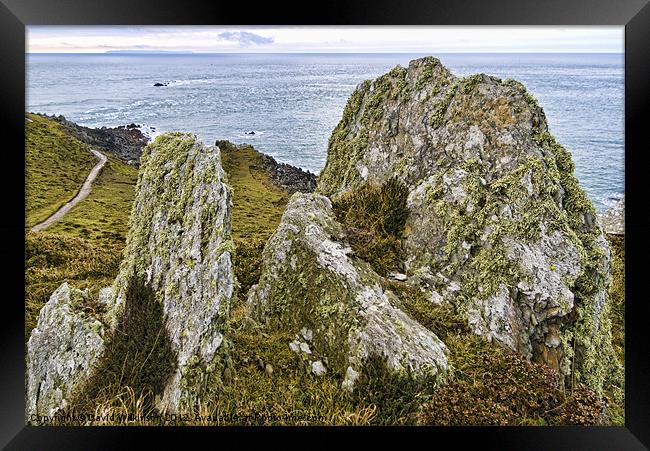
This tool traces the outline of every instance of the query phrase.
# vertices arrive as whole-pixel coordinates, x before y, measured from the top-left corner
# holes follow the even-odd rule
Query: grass
[[[46,219],[63,205],[75,196],[92,168],[98,161],[96,157],[90,153],[88,145],[67,134],[60,125],[49,119],[33,114],[26,115],[32,122],[26,121],[26,143],[25,148],[26,156],[26,227],[30,228]]]
[[[97,298],[100,289],[111,285],[118,272],[122,254],[123,244],[101,245],[84,238],[54,234],[44,231],[36,233],[29,232],[26,237],[25,270],[26,283],[25,292],[25,341],[27,341],[32,330],[37,324],[39,311],[57,287],[66,281],[75,287],[81,289],[89,289],[91,298]]]
[[[233,309],[230,317],[232,373],[224,374],[224,386],[216,397],[207,401],[195,410],[164,424],[316,424],[380,424],[405,422],[419,400],[414,391],[417,387],[386,377],[380,365],[371,366],[376,370],[367,376],[353,396],[340,389],[340,379],[330,374],[319,377],[312,376],[298,356],[291,351],[288,344],[293,338],[282,332],[266,333],[248,323],[245,306],[240,302]],[[279,223],[288,198],[287,193],[273,185],[260,167],[259,153],[248,147],[239,149],[221,142],[223,164],[234,192],[233,200],[232,233],[237,247],[234,260],[235,271],[240,282],[239,297],[241,302],[250,286],[258,280],[262,247]],[[143,367],[133,363],[139,350],[127,354],[122,347],[118,357],[102,373],[110,376],[85,396],[78,405],[111,419],[93,424],[160,424],[162,420],[154,418],[137,419],[137,415],[156,414],[151,405],[157,391],[152,384],[136,383],[141,377],[132,369]],[[132,418],[122,416],[130,413]]]
[[[48,227],[47,232],[68,236],[81,237],[89,240],[94,243],[105,245],[111,245],[124,242],[128,228],[128,219],[132,203],[135,197],[135,187],[137,180],[137,168],[130,166],[107,154],[108,160],[98,177],[94,181],[91,193],[60,220]]]
[[[288,193],[274,184],[262,168],[261,154],[251,147],[238,147],[226,141],[216,142],[221,151],[222,165],[228,176],[228,183],[233,189],[232,236],[236,249],[233,261],[235,268],[235,274],[240,284],[240,293],[244,297],[251,286],[258,282],[261,271],[261,255],[264,245],[279,224],[289,198]]]
[[[125,310],[116,328],[107,341],[106,351],[93,375],[71,403],[72,409],[80,413],[92,411],[101,400],[119,399],[124,390],[131,390],[135,393],[148,394],[161,394],[169,378],[174,373],[176,356],[165,329],[163,305],[156,301],[154,291],[140,279],[132,278],[126,293]],[[152,409],[155,398],[142,395],[143,409]]]
[[[366,261],[380,274],[385,276],[391,271],[400,271],[402,262],[401,241],[408,213],[407,204],[408,189],[394,177],[382,184],[367,182],[354,191],[345,193],[334,200],[333,208],[337,218],[344,226],[348,240],[355,255]]]
[[[103,417],[90,424],[120,425],[157,424],[202,425],[264,425],[479,424],[537,425],[558,424],[597,424],[603,415],[594,393],[578,385],[572,393],[563,391],[550,368],[527,362],[520,356],[468,333],[465,322],[447,305],[434,306],[419,291],[399,282],[385,281],[383,286],[397,294],[401,309],[438,335],[449,346],[452,371],[447,384],[435,392],[427,381],[416,384],[410,379],[389,377],[380,362],[369,362],[368,370],[352,395],[340,389],[340,381],[330,374],[315,378],[287,345],[294,338],[282,332],[264,332],[247,321],[246,306],[241,303],[251,285],[258,282],[262,248],[279,223],[288,199],[287,193],[273,184],[261,167],[260,154],[250,147],[237,148],[229,143],[220,143],[223,165],[233,189],[232,235],[236,245],[234,265],[240,285],[239,298],[230,315],[232,371],[224,375],[224,386],[218,395],[179,417],[156,419],[153,404],[170,372],[171,352],[162,327],[162,312],[145,285],[131,286],[127,298],[127,314],[107,344],[108,352],[92,382],[76,401],[76,408]],[[90,196],[61,220],[43,232],[26,234],[26,339],[37,320],[38,311],[63,280],[81,288],[89,288],[93,299],[101,287],[110,285],[118,272],[137,175],[136,170],[110,157]],[[367,185],[334,203],[355,252],[370,262],[382,273],[399,268],[401,235],[404,227],[404,192],[395,180],[382,185]],[[613,252],[613,278],[612,287],[614,336],[621,358],[623,350],[624,261],[623,238],[609,237]],[[615,424],[623,423],[623,407],[612,404],[608,417]],[[31,220],[40,213],[27,209]]]
[[[25,341],[38,321],[38,313],[53,291],[65,280],[80,289],[90,289],[91,298],[96,297],[101,288],[111,285],[118,271],[126,236],[129,215],[134,197],[138,170],[108,155],[108,161],[94,182],[91,193],[65,216],[40,233],[26,232],[25,273],[26,277],[25,298],[26,318]],[[59,125],[48,119],[35,115],[28,115],[35,122],[27,122],[27,170],[28,190],[26,216],[28,225],[38,223],[59,207],[54,198],[60,198],[62,204],[74,196],[95,163],[94,158],[81,143],[63,132]],[[30,203],[30,199],[49,199],[50,208],[36,208],[37,202]],[[89,159],[83,173],[80,156],[88,154]],[[73,186],[70,177],[62,174],[77,174],[78,185]]]
[[[98,383],[102,388],[85,397],[84,401],[93,400],[86,405],[84,412],[92,412],[110,419],[96,421],[91,424],[122,425],[130,424],[151,425],[167,424],[182,425],[320,425],[340,424],[353,425],[372,423],[377,409],[374,405],[360,404],[340,388],[339,383],[328,377],[319,378],[307,373],[298,356],[291,351],[287,344],[292,338],[282,333],[267,334],[246,325],[244,305],[232,311],[230,323],[234,331],[231,337],[233,344],[231,354],[234,371],[228,378],[224,377],[224,386],[216,397],[200,405],[193,412],[186,412],[174,418],[158,417],[151,404],[156,395],[151,385],[112,384]],[[116,371],[120,365],[108,365],[112,382],[122,374],[134,375],[129,371]],[[138,366],[128,362],[123,366],[132,369]]]

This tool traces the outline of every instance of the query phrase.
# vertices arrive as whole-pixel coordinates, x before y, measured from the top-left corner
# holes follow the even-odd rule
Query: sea
[[[339,120],[348,98],[359,82],[379,76],[397,65],[407,67],[410,60],[429,55],[423,54],[109,54],[27,54],[26,59],[26,110],[32,112],[61,115],[74,122],[91,127],[138,124],[149,137],[167,131],[193,132],[208,145],[221,138],[237,143],[248,143],[278,160],[317,173],[325,166],[328,138]],[[624,195],[624,54],[522,53],[438,53],[433,55],[458,76],[480,73],[519,80],[538,100],[546,113],[551,133],[572,153],[578,180],[601,213]],[[168,86],[153,87],[157,82]]]

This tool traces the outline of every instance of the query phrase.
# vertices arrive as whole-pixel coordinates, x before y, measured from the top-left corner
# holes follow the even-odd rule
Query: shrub
[[[488,342],[477,336],[462,336],[448,337],[447,344],[450,349],[453,372],[451,381],[435,392],[430,402],[423,405],[417,415],[417,421],[421,424],[452,425],[543,425],[576,424],[589,425],[602,423],[603,410],[599,398],[593,391],[579,384],[573,392],[566,392],[561,388],[558,374],[548,366],[529,362],[520,354]]]

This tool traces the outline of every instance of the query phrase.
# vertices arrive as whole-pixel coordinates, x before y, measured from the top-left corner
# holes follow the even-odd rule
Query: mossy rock
[[[50,416],[60,413],[70,405],[76,393],[89,378],[104,353],[106,328],[95,313],[84,308],[88,303],[88,293],[63,283],[52,295],[40,312],[37,327],[33,329],[27,345],[26,420],[31,423],[38,424],[38,416]]]
[[[610,251],[597,222],[595,209],[575,177],[571,154],[551,136],[543,109],[521,83],[481,74],[458,78],[432,57],[411,61],[407,69],[398,67],[377,78],[361,83],[351,95],[342,118],[329,139],[327,164],[319,176],[317,192],[331,197],[334,203],[363,191],[368,183],[380,185],[394,178],[407,187],[407,217],[401,242],[403,265],[409,284],[429,292],[432,301],[450,303],[475,333],[519,352],[527,359],[547,363],[567,377],[567,381],[582,382],[600,394],[604,385],[622,389],[622,373],[611,344],[608,298]]]
[[[234,245],[230,236],[230,222],[232,203],[230,187],[226,183],[218,148],[204,146],[194,135],[179,133],[167,133],[160,136],[145,148],[142,156],[135,200],[131,214],[124,257],[119,274],[114,284],[113,312],[112,325],[116,322],[124,310],[125,293],[133,278],[142,280],[149,285],[164,308],[166,329],[173,351],[178,355],[175,371],[164,390],[158,407],[163,410],[174,412],[191,407],[220,384],[221,373],[227,365],[226,325],[235,284],[231,260]]]
[[[336,219],[329,199],[323,196],[296,193],[291,198],[278,229],[266,244],[263,254],[262,273],[259,284],[253,287],[248,299],[248,308],[252,318],[270,330],[280,330],[295,336],[295,341],[286,344],[303,356],[312,368],[315,362],[321,362],[329,373],[336,376],[345,390],[353,391],[357,380],[365,373],[369,361],[378,359],[384,362],[388,373],[401,377],[433,379],[439,383],[443,381],[447,366],[446,348],[437,336],[412,319],[395,305],[399,302],[393,293],[382,288],[380,276],[364,261],[352,255],[352,249],[347,246],[343,229]]]

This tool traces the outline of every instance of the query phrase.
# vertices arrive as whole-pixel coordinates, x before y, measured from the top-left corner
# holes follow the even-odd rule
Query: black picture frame
[[[326,25],[625,25],[625,148],[626,236],[626,427],[390,428],[361,428],[354,432],[381,441],[390,433],[401,432],[410,444],[427,443],[431,446],[451,446],[443,443],[465,444],[469,439],[485,449],[536,449],[545,450],[648,449],[650,445],[650,352],[647,336],[648,302],[644,297],[645,262],[649,256],[650,216],[646,207],[648,158],[647,129],[650,101],[650,5],[647,0],[504,0],[480,2],[468,0],[417,1],[408,3],[382,0],[281,6],[274,2],[265,2],[254,6],[240,2],[150,0],[137,2],[124,0],[0,0],[0,124],[3,150],[0,154],[0,170],[5,213],[1,222],[4,299],[1,316],[0,387],[2,394],[0,429],[0,445],[12,449],[113,449],[145,442],[198,438],[217,444],[223,440],[222,434],[237,434],[237,446],[247,446],[249,440],[282,438],[285,445],[310,446],[317,432],[319,444],[346,438],[351,428],[195,428],[59,427],[25,426],[24,304],[19,301],[23,298],[24,226],[24,201],[25,25],[217,25],[221,24]]]

